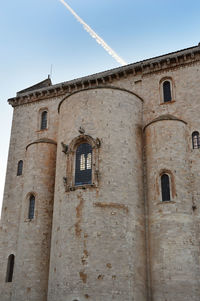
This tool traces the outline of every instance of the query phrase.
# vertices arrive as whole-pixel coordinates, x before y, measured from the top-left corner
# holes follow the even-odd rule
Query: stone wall
[[[126,301],[135,300],[154,301],[189,300],[196,301],[200,299],[199,282],[200,274],[199,265],[199,216],[199,174],[200,164],[199,149],[193,149],[191,136],[193,131],[200,131],[199,111],[200,85],[200,62],[187,63],[187,58],[166,64],[163,70],[154,68],[151,72],[136,71],[123,76],[123,71],[116,76],[109,75],[99,84],[98,80],[83,80],[81,85],[70,84],[65,93],[63,87],[56,86],[56,93],[62,90],[63,95],[50,97],[51,92],[44,91],[34,94],[35,100],[31,102],[24,97],[14,111],[0,233],[0,301],[78,301],[90,299],[97,301]],[[94,148],[93,185],[76,189],[73,184],[74,172],[74,150],[70,149],[70,153],[64,154],[61,143],[71,146],[79,135],[80,126],[86,131],[81,137],[87,136],[100,141],[98,149]],[[170,174],[171,202],[161,202],[160,174],[164,171]],[[36,210],[35,221],[26,221],[27,205],[27,197],[32,191],[36,196]],[[173,89],[171,102],[162,103],[162,79],[170,79]],[[15,254],[15,265],[12,283],[5,283],[7,260],[10,254]],[[40,114],[43,109],[48,109],[48,129],[40,131]],[[18,160],[24,160],[24,168],[22,176],[16,176]],[[57,142],[55,193],[54,192],[54,177],[56,146],[46,142]],[[53,222],[51,247],[50,249],[52,215],[53,206]],[[191,55],[190,61],[196,59]],[[48,280],[49,260],[50,268]]]
[[[11,300],[16,301],[21,301],[26,296],[29,301],[39,300],[46,301],[48,282],[49,266],[50,246],[52,219],[55,174],[56,144],[41,142],[30,145],[27,149],[26,156],[26,163],[24,175],[26,180],[23,189],[23,194],[24,198],[21,207],[21,212],[19,229],[17,247],[17,258],[15,266],[15,275],[16,275],[13,287],[13,295]],[[29,219],[29,213],[30,195],[34,195],[35,200],[34,219]]]
[[[142,182],[142,154],[141,150],[142,132],[142,101],[133,94],[119,90],[103,88],[91,90],[74,94],[66,99],[61,105],[60,110],[56,180],[51,253],[51,264],[48,300],[85,300],[89,298],[96,301],[123,300],[146,300],[146,275],[144,229],[144,210]],[[60,142],[64,141],[68,146],[72,140],[79,135],[79,126],[85,129],[85,133],[95,139],[99,138],[101,142],[99,150],[99,179],[97,187],[85,187],[66,192],[63,183],[63,176],[69,177],[66,173],[66,155],[61,151]]]
[[[39,146],[35,147],[31,146],[28,148],[33,148],[33,152],[30,157],[30,150],[26,149],[27,145],[39,139],[48,137],[48,138],[56,141],[57,137],[57,126],[58,118],[57,107],[60,99],[49,99],[49,100],[16,107],[13,114],[13,120],[10,143],[6,180],[2,210],[0,234],[0,262],[1,266],[0,273],[0,301],[15,300],[23,301],[16,296],[16,287],[23,287],[23,290],[17,292],[18,295],[22,294],[25,301],[30,295],[30,290],[33,284],[27,284],[26,280],[28,281],[26,274],[29,269],[24,273],[22,268],[19,278],[17,264],[23,265],[24,269],[27,265],[32,266],[36,259],[37,265],[43,264],[43,260],[40,253],[38,257],[33,256],[34,251],[30,252],[30,257],[27,262],[27,257],[23,257],[30,247],[30,243],[34,246],[34,240],[37,241],[36,248],[38,245],[38,239],[44,240],[44,235],[39,231],[42,231],[42,225],[37,225],[26,222],[25,217],[24,207],[27,200],[27,196],[28,192],[38,192],[39,182],[35,182],[42,178],[40,173],[43,166],[38,166],[39,158],[35,157],[38,153]],[[15,262],[13,280],[11,283],[5,283],[8,258],[10,254],[15,254]],[[44,108],[48,108],[48,129],[40,131],[40,110]],[[17,165],[19,160],[23,160],[23,172],[21,176],[17,176]],[[52,201],[53,198],[48,196],[49,191],[45,199],[40,198],[41,202]],[[32,232],[30,237],[33,242],[29,241],[29,230]],[[51,193],[54,186],[51,179]],[[46,177],[52,176],[53,168],[50,174]],[[50,208],[42,208],[47,212]],[[51,217],[48,222],[51,226]],[[36,285],[33,291],[38,290]],[[47,290],[45,283],[44,290]],[[47,150],[47,159],[49,155]],[[42,155],[44,159],[46,154]],[[42,289],[39,287],[38,292]],[[27,229],[35,227],[35,229]],[[42,236],[39,238],[40,232]],[[23,252],[22,246],[25,248]],[[32,297],[28,300],[33,300]],[[29,242],[27,245],[27,239]],[[13,293],[15,297],[12,297]]]
[[[190,172],[187,148],[187,126],[183,121],[177,120],[173,120],[161,119],[147,126],[145,130],[146,142],[146,150],[147,173],[147,193],[149,229],[150,261],[151,287],[152,295],[152,300],[170,300],[174,298],[178,301],[185,300],[198,300],[200,295],[198,273],[199,275],[199,265],[197,265],[199,253],[198,241],[196,239],[192,199],[190,188]],[[170,189],[170,201],[162,201],[161,188],[161,177],[163,173],[169,175]]]

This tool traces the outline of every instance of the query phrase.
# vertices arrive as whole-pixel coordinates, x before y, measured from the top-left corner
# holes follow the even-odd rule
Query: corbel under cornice
[[[87,76],[69,81],[43,88],[24,93],[18,92],[16,97],[8,99],[9,104],[15,107],[21,105],[30,103],[44,99],[63,96],[70,93],[81,90],[89,88],[99,87],[111,84],[115,81],[119,81],[121,78],[125,78],[131,75],[136,77],[137,76],[143,77],[150,74],[172,69],[200,61],[200,45],[182,50],[139,62],[131,64],[110,70]]]

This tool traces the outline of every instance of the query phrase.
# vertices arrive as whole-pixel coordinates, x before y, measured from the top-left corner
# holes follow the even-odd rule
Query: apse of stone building
[[[200,291],[199,236],[200,212],[199,159],[200,141],[199,137],[200,127],[199,115],[200,107],[200,44],[186,49],[99,73],[53,85],[50,78],[17,92],[17,96],[7,100],[13,108],[13,118],[0,231],[0,301],[84,301],[88,300],[101,301],[172,301],[200,301]]]

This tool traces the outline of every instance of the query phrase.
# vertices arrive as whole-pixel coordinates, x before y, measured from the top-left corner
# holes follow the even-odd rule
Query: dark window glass
[[[168,102],[172,100],[171,93],[171,85],[170,81],[164,81],[163,86],[163,94],[164,102]]]
[[[21,160],[18,162],[17,175],[18,176],[22,175],[23,167],[23,161]]]
[[[29,208],[28,217],[29,219],[33,219],[34,217],[35,202],[35,198],[34,195],[31,195],[29,201]]]
[[[75,185],[91,184],[92,182],[92,148],[90,144],[86,143],[83,143],[77,147],[76,153],[76,157],[75,176]]]
[[[200,148],[199,134],[200,133],[196,131],[192,133],[192,141],[193,149],[195,149]]]
[[[7,282],[12,282],[14,267],[14,261],[15,257],[12,253],[8,258],[7,268],[6,281]]]
[[[43,111],[41,115],[41,130],[48,128],[47,127],[47,111]]]
[[[170,189],[169,176],[167,174],[163,174],[161,177],[161,183],[162,197],[162,201],[170,201]]]

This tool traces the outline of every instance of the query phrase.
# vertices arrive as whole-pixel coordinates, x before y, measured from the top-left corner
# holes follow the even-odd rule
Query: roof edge
[[[167,54],[148,59],[109,70],[86,76],[65,82],[62,82],[58,84],[27,91],[27,89],[18,92],[17,96],[13,98],[8,99],[9,104],[15,107],[19,105],[29,103],[50,97],[61,96],[84,88],[93,87],[101,85],[110,84],[114,81],[126,77],[130,75],[134,76],[141,75],[145,75],[180,66],[200,61],[200,43],[196,46],[192,47],[181,50]],[[31,88],[37,85],[30,87]]]
[[[22,90],[17,92],[17,96],[20,96],[22,94],[27,94],[25,93],[29,92],[43,88],[46,88],[53,85],[52,84],[50,77],[48,77],[48,78],[36,84]]]

